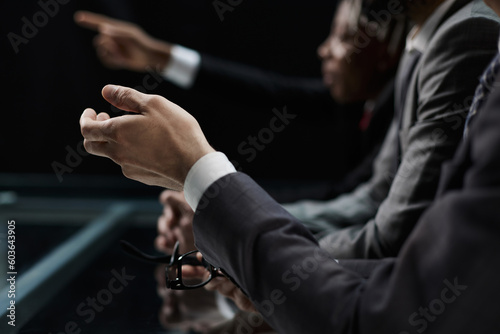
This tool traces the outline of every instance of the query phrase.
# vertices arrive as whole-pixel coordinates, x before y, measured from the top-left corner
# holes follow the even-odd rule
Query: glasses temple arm
[[[145,253],[140,250],[136,247],[134,246],[130,243],[124,240],[120,240],[120,243],[123,250],[126,254],[144,262],[154,263],[156,264],[160,263],[164,264],[166,263],[170,263],[171,257],[171,255],[159,256],[153,256]]]

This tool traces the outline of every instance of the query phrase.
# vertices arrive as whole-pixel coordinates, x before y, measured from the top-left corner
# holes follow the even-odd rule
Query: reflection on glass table
[[[148,253],[162,255],[155,251],[153,242],[156,236],[156,220],[161,210],[155,198],[153,201],[106,202],[102,201],[45,201],[21,202],[0,212],[1,220],[16,218],[16,251],[18,276],[16,282],[16,327],[8,326],[4,312],[0,326],[0,333],[60,334],[103,333],[192,333],[222,334],[239,333],[270,333],[261,316],[255,313],[237,312],[224,297],[201,288],[189,291],[174,291],[166,288],[164,268],[139,261],[125,253],[120,246],[120,239],[127,240]],[[6,290],[0,288],[0,306],[7,305]],[[0,262],[5,267],[6,254],[2,246],[1,254],[3,258]]]

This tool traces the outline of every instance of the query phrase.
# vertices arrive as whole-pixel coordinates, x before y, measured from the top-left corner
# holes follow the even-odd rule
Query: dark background
[[[79,192],[81,187],[104,189],[133,189],[135,194],[158,194],[158,189],[143,186],[122,176],[120,168],[108,159],[85,155],[73,162],[76,166],[59,181],[51,166],[55,162],[66,164],[67,147],[77,151],[82,142],[78,121],[83,109],[89,107],[115,115],[109,105],[101,98],[100,91],[105,84],[112,83],[134,87],[142,85],[145,74],[105,69],[96,57],[92,44],[94,33],[78,27],[73,23],[73,13],[79,9],[86,9],[138,23],[151,35],[214,55],[288,75],[303,76],[320,76],[320,63],[316,55],[316,48],[328,34],[336,2],[331,0],[312,0],[307,2],[292,0],[261,0],[243,1],[230,12],[224,13],[224,21],[220,20],[211,1],[181,0],[71,1],[59,6],[59,10],[27,43],[19,46],[19,53],[15,53],[7,37],[9,31],[21,35],[24,16],[32,23],[34,14],[42,9],[37,0],[2,1],[0,18],[2,33],[1,55],[2,101],[0,128],[0,188],[7,189],[15,188],[17,184],[28,184],[24,191],[40,188],[52,191]],[[268,125],[274,108],[281,110],[283,105],[249,94],[248,98],[237,102],[227,97],[223,89],[204,92],[191,92],[180,89],[164,81],[152,93],[163,95],[183,107],[197,118],[211,144],[239,163],[243,171],[260,180],[287,180],[318,181],[340,176],[349,166],[345,158],[329,150],[333,123],[337,116],[333,113],[303,110],[304,106],[288,105],[290,112],[303,112],[284,131],[275,135],[275,139],[251,162],[247,162],[237,151],[238,144]]]

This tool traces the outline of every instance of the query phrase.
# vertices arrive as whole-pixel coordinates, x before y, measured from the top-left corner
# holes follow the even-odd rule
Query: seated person
[[[393,82],[391,74],[398,61],[402,45],[405,22],[404,18],[397,15],[390,16],[390,19],[378,28],[385,31],[379,38],[371,38],[364,48],[358,49],[356,41],[366,24],[368,18],[365,14],[377,9],[371,2],[365,1],[361,11],[352,15],[355,9],[350,0],[343,0],[340,4],[332,23],[332,28],[328,37],[318,49],[318,54],[323,62],[324,81],[327,85],[333,98],[344,101],[367,100],[367,105],[372,105],[373,113],[379,115],[390,115],[392,121],[393,98]],[[176,240],[181,240],[181,246],[187,250],[194,248],[191,225],[193,212],[185,201],[182,194],[167,190],[160,195],[160,201],[164,206],[164,212],[158,221],[159,234],[155,242],[158,249],[166,252],[170,251]],[[372,170],[373,154],[379,152],[378,148],[367,154],[366,159],[355,169],[344,178],[343,186],[329,187],[331,198],[338,192],[351,189],[367,176],[366,170]],[[386,131],[387,121],[374,116],[366,132]],[[363,209],[366,215],[373,216],[380,202],[374,199]],[[364,137],[368,142],[379,135],[374,134]],[[385,87],[381,89],[377,82],[386,82]],[[332,188],[337,191],[331,192]]]
[[[326,41],[317,51],[323,62],[323,80],[288,76],[225,60],[153,38],[136,25],[90,12],[80,11],[75,14],[75,21],[81,26],[98,31],[95,41],[96,52],[102,63],[111,68],[120,68],[135,71],[156,70],[173,83],[192,91],[207,91],[220,95],[223,91],[225,97],[239,102],[255,100],[259,96],[268,96],[276,104],[303,109],[316,115],[316,119],[324,117],[322,113],[339,113],[339,124],[332,124],[332,132],[341,132],[334,135],[325,134],[324,139],[337,138],[331,145],[329,154],[342,157],[346,165],[354,166],[346,175],[339,175],[332,169],[332,180],[327,184],[299,189],[294,186],[280,193],[280,197],[287,200],[303,198],[329,199],[353,189],[371,176],[373,160],[379,150],[393,116],[393,78],[404,44],[404,32],[406,24],[402,15],[391,15],[385,18],[383,29],[375,36],[369,35],[355,36],[353,27],[357,25],[358,13],[351,13],[350,5],[343,1],[341,13],[333,22],[329,40],[335,39],[341,52],[332,55]],[[366,6],[362,12],[369,12],[376,9]]]
[[[399,102],[400,113],[396,114],[383,146],[374,163],[374,176],[352,192],[327,202],[304,201],[283,206],[312,230],[320,241],[321,246],[336,258],[379,258],[397,255],[402,245],[422,213],[433,200],[436,193],[442,163],[452,157],[461,138],[470,100],[474,93],[478,75],[495,52],[498,35],[498,17],[480,1],[471,2],[435,0],[409,5],[408,14],[416,24],[409,34],[405,57],[417,53],[421,55],[413,70],[406,74],[408,67],[405,63],[400,70],[396,90],[402,95],[399,85],[408,87],[408,95],[403,103]],[[175,208],[182,196],[172,195],[162,195],[165,214],[159,220],[160,234],[156,243],[162,249],[172,247],[173,235],[189,235],[191,231],[186,222],[192,220],[192,213]],[[331,37],[328,45],[333,50],[337,49],[336,38]],[[181,226],[186,232],[175,232],[171,230]],[[168,196],[177,196],[176,200],[168,201]]]
[[[434,0],[410,2],[407,12],[414,25],[407,38],[406,49],[396,76],[395,118],[374,164],[374,173],[370,180],[351,192],[328,202],[304,201],[283,206],[293,215],[310,227],[320,240],[320,245],[336,258],[379,258],[396,256],[421,215],[434,199],[438,185],[442,163],[451,159],[462,136],[465,120],[477,83],[477,78],[496,51],[498,34],[498,17],[480,1]]]

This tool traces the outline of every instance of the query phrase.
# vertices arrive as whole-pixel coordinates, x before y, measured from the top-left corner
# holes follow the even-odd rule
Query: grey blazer
[[[333,221],[337,226],[351,225],[331,233],[320,240],[320,245],[336,258],[377,258],[397,255],[402,245],[424,210],[431,204],[435,196],[443,162],[451,159],[462,137],[464,122],[480,76],[498,49],[499,18],[480,0],[455,0],[428,42],[412,76],[400,124],[394,122],[388,134],[376,165],[375,174],[369,182],[358,189],[358,193],[350,202],[344,199],[343,211],[369,210],[366,198],[372,198],[375,202],[382,196],[386,195],[372,220],[357,220]],[[336,213],[329,212],[332,203],[327,203],[323,209],[317,208],[310,217],[291,212],[303,220],[323,219]],[[397,152],[395,140],[399,140],[403,159],[396,173],[392,172]]]

